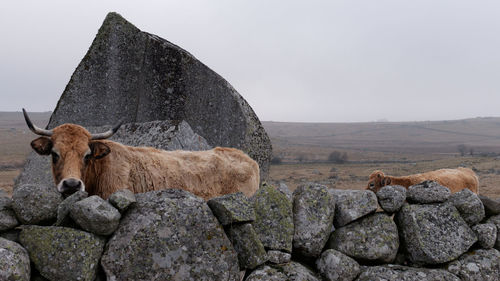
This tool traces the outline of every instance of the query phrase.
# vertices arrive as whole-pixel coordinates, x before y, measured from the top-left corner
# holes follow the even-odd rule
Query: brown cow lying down
[[[41,129],[33,125],[24,109],[22,109],[28,126],[34,133],[42,136],[32,141],[31,146],[39,155],[52,155],[52,170],[57,189],[61,193],[70,194],[80,190],[85,190],[91,195],[98,195],[105,199],[117,190],[126,188],[136,193],[171,188],[177,188],[186,190],[207,200],[211,198],[240,191],[247,196],[253,195],[259,187],[259,165],[243,152],[237,149],[219,147],[206,151],[166,151],[148,147],[132,147],[104,139],[111,137],[119,128],[121,123],[108,132],[92,135],[83,127],[73,124],[63,124],[51,130]]]
[[[420,183],[426,180],[433,180],[444,186],[449,188],[452,193],[454,193],[466,188],[470,189],[474,193],[478,194],[478,177],[470,168],[458,168],[456,169],[442,169],[419,174],[399,177],[391,176],[386,176],[382,171],[374,171],[369,177],[367,189],[377,192],[384,186],[389,185],[400,185],[406,187]]]

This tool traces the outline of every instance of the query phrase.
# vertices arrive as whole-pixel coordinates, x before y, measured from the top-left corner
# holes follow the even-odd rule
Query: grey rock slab
[[[497,229],[497,236],[496,240],[495,245],[494,247],[498,250],[500,250],[500,215],[490,217],[486,222],[489,223],[491,223],[495,225]]]
[[[275,264],[282,264],[290,262],[291,258],[291,254],[289,253],[284,252],[275,250],[269,250],[268,252],[267,250],[268,261]]]
[[[23,226],[20,236],[20,242],[27,250],[31,260],[42,276],[50,280],[75,280],[90,281],[94,280],[98,267],[98,263],[105,245],[105,240],[93,234],[79,230],[64,227],[46,226]]]
[[[278,250],[282,250],[286,252],[291,252],[294,232],[292,204],[285,195],[277,190],[272,186],[266,185],[262,185],[262,187],[253,195],[251,199],[254,205],[256,216],[256,220],[252,223],[254,228],[263,244],[267,249]]]
[[[456,260],[448,264],[447,269],[452,273],[458,276],[464,281],[480,281],[487,280],[496,281],[500,280],[500,252],[495,249],[480,249],[463,255]]]
[[[376,211],[378,207],[377,197],[372,191],[366,190],[351,190],[329,189],[329,191],[333,194],[335,201],[335,207],[334,226],[337,228],[345,225],[357,219]]]
[[[240,269],[252,269],[262,264],[268,260],[266,252],[253,227],[249,222],[244,224],[236,224],[228,226],[226,233],[238,255],[239,265]]]
[[[223,225],[227,225],[235,223],[251,222],[255,220],[255,212],[254,207],[251,201],[241,192],[236,193],[228,194],[218,197],[210,199],[207,203],[210,208],[219,221]]]
[[[379,204],[383,210],[389,213],[393,213],[398,211],[404,203],[406,199],[406,188],[402,186],[396,185],[390,186],[385,186],[380,189],[376,194]]]
[[[332,194],[328,190],[327,186],[316,184],[306,184],[298,187],[293,194],[293,212],[294,230],[293,245],[294,251],[306,257],[318,257],[325,245],[329,237],[332,228],[335,208],[335,201]]]
[[[277,184],[277,190],[286,195],[286,196],[290,202],[293,202],[293,193],[289,188],[284,182],[279,182],[281,183]]]
[[[122,213],[132,204],[136,202],[136,199],[134,194],[131,190],[127,189],[122,189],[112,193],[108,199],[108,200],[114,207],[118,209],[120,213]]]
[[[137,202],[125,213],[118,228],[109,240],[104,254],[101,260],[101,264],[109,280],[239,280],[239,271],[237,254],[222,227],[212,213],[205,201],[184,190],[170,189],[159,191],[154,191],[135,195]]]
[[[6,231],[11,229],[17,226],[19,223],[13,210],[7,209],[3,209],[5,210],[0,210],[0,232]]]
[[[479,223],[485,216],[485,212],[484,207],[481,201],[477,195],[468,189],[464,189],[460,191],[453,194],[449,197],[448,201],[455,206],[463,218],[469,225],[473,225]]]
[[[356,261],[340,252],[332,249],[328,249],[322,253],[320,257],[316,261],[316,266],[320,274],[324,280],[331,281],[352,281],[359,275],[360,271],[360,266]]]
[[[432,203],[441,203],[446,201],[450,197],[451,193],[449,189],[445,187],[434,181],[426,181],[409,187],[407,193],[407,198],[408,202],[425,204]]]
[[[403,239],[402,243],[405,247],[411,261],[417,263],[431,264],[448,262],[457,258],[471,247],[477,240],[475,233],[469,227],[459,214],[455,207],[447,203],[441,204],[415,205],[405,204],[398,213],[397,219],[400,235]]]
[[[417,268],[397,265],[386,265],[380,266],[366,267],[365,269],[355,281],[390,281],[394,280],[401,281],[460,281],[462,280],[446,270],[438,269]]]
[[[206,139],[211,146],[225,146],[238,148],[246,152],[259,163],[262,179],[267,177],[271,155],[271,143],[268,136],[255,113],[246,101],[226,80],[206,66],[185,50],[157,36],[140,30],[116,13],[109,13],[100,28],[87,53],[77,67],[63,93],[49,121],[49,129],[66,122],[90,126],[97,126],[117,123],[120,119],[127,123],[140,123],[158,120],[185,120],[197,134]]]
[[[58,206],[63,200],[62,195],[56,191],[55,187],[50,187],[42,185],[23,185],[14,190],[12,198],[13,200],[12,207],[15,212],[17,217],[22,224],[37,224],[46,223],[55,220],[57,216],[57,210]]]
[[[88,197],[88,193],[84,191],[77,191],[63,200],[59,205],[57,211],[57,219],[55,225],[56,226],[67,225],[71,222],[69,215],[71,207],[77,202],[82,200]]]
[[[70,207],[70,215],[73,220],[85,230],[98,235],[111,235],[119,225],[121,216],[118,210],[102,198],[96,195],[94,195],[77,202]]]
[[[0,194],[0,210],[11,209],[12,209],[12,199],[5,194]]]
[[[500,200],[498,199],[493,199],[482,195],[478,195],[478,196],[482,202],[485,209],[485,213],[487,217],[491,216],[498,215],[500,214]]]
[[[251,272],[245,280],[246,281],[287,281],[289,280],[287,276],[275,268],[265,265],[264,265]]]
[[[472,226],[472,229],[475,233],[478,239],[478,243],[482,249],[489,249],[494,247],[497,239],[497,228],[494,224],[490,223],[487,223],[483,224],[479,224]]]
[[[300,263],[293,261],[292,262],[281,265],[276,265],[275,268],[284,273],[287,277],[289,281],[320,281],[321,279],[320,277],[313,272],[313,270],[305,266]]]
[[[391,217],[384,213],[375,213],[352,223],[337,229],[331,234],[326,247],[330,249],[334,249],[358,260],[390,263],[395,259],[399,245],[398,230],[396,225]]]
[[[29,256],[27,251],[22,246],[17,243],[11,241],[0,237],[0,280],[17,281],[30,281],[31,270]]]

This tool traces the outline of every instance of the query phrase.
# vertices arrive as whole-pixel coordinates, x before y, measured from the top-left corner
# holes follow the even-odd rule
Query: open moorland
[[[273,142],[274,163],[271,167],[270,181],[283,181],[292,189],[304,182],[311,181],[323,183],[330,187],[346,189],[363,189],[366,185],[368,175],[375,169],[383,170],[387,174],[399,176],[442,168],[452,168],[463,166],[474,169],[480,178],[480,193],[493,197],[500,197],[500,130],[500,118],[475,118],[454,121],[418,122],[327,123],[302,123],[262,122]],[[19,173],[25,158],[31,149],[29,144],[36,136],[29,131],[20,112],[0,112],[0,188],[10,193],[15,179]],[[47,124],[51,112],[30,113],[32,120],[41,127]]]

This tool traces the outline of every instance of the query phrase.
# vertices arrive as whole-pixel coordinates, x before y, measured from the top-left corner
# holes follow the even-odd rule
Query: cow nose
[[[82,184],[81,180],[73,178],[68,178],[70,179],[65,179],[62,184],[62,192],[66,194],[71,194],[81,189],[82,185]]]

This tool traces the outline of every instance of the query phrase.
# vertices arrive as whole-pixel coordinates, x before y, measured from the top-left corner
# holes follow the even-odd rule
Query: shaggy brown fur
[[[374,171],[369,177],[367,189],[377,192],[384,186],[389,185],[400,185],[406,187],[420,183],[426,180],[433,180],[444,186],[449,188],[452,193],[454,193],[466,188],[470,189],[474,193],[478,194],[478,177],[471,169],[465,168],[458,168],[456,169],[442,169],[419,174],[399,177],[391,176],[386,176],[382,171]]]
[[[241,191],[247,196],[253,195],[259,186],[259,169],[258,164],[243,152],[237,149],[219,147],[206,151],[167,151],[146,147],[132,147],[108,140],[91,140],[91,135],[87,130],[80,126],[72,124],[64,124],[53,129],[53,134],[50,138],[46,137],[40,137],[32,142],[33,149],[40,154],[45,155],[52,154],[53,160],[52,170],[55,182],[59,184],[64,180],[70,178],[81,180],[84,184],[85,190],[91,195],[98,195],[105,199],[114,192],[120,189],[129,189],[135,193],[172,188],[184,189],[207,200],[225,194]]]

